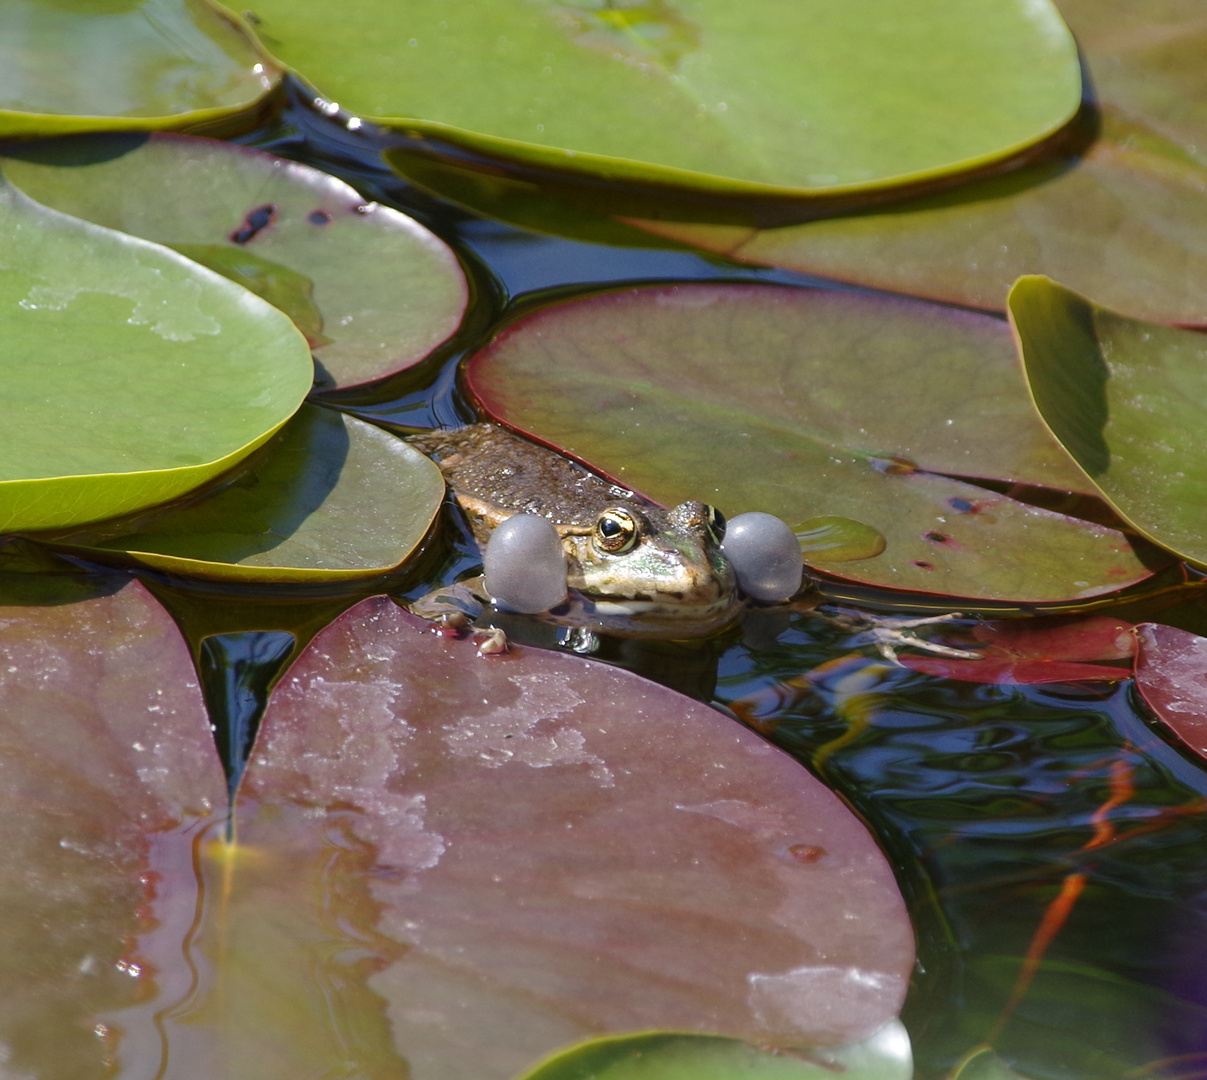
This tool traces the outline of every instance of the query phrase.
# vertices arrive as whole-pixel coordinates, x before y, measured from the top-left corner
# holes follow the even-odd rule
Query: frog
[[[726,524],[721,511],[695,499],[668,509],[576,461],[488,420],[456,429],[421,432],[407,440],[437,463],[480,548],[484,551],[496,527],[515,514],[533,514],[549,520],[557,532],[566,562],[567,600],[536,617],[589,632],[631,637],[692,638],[715,634],[736,621],[746,605],[733,568],[722,547]],[[491,599],[481,576],[462,584],[460,607],[467,592],[479,601]],[[440,612],[432,594],[415,605],[422,614]]]

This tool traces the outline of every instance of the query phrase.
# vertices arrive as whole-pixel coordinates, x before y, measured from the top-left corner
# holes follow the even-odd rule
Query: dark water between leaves
[[[1207,774],[1149,726],[1129,682],[1018,687],[948,682],[889,665],[818,618],[804,613],[697,645],[611,643],[602,656],[698,698],[724,703],[836,788],[865,819],[893,861],[919,937],[919,964],[906,1012],[920,1078],[945,1076],[972,1047],[991,1042],[1025,1075],[1044,1078],[1207,1077]],[[244,141],[335,173],[372,197],[418,217],[458,250],[472,274],[478,301],[469,326],[440,357],[375,392],[337,396],[330,403],[397,430],[457,423],[473,415],[456,386],[457,365],[500,321],[540,303],[621,282],[724,280],[826,285],[787,273],[755,270],[681,252],[555,240],[474,216],[402,184],[376,164],[378,145],[298,106]],[[263,696],[295,640],[303,640],[364,593],[207,591],[179,582],[149,582],[186,630],[200,658],[221,748],[235,770],[247,751]],[[396,595],[413,596],[468,569],[476,558],[471,540],[454,536],[397,586]],[[1163,622],[1201,626],[1204,613],[1190,601],[1160,614]]]

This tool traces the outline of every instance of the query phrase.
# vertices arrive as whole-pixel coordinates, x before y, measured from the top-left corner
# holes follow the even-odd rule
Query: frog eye
[[[610,508],[600,513],[595,525],[595,544],[601,551],[612,554],[620,554],[632,548],[637,540],[639,531],[637,522],[631,513],[621,508]]]
[[[706,524],[709,535],[715,543],[720,544],[724,539],[726,531],[726,520],[723,514],[717,509],[709,505],[706,509]]]

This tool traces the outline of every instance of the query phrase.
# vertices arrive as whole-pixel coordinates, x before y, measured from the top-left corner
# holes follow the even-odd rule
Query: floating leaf
[[[1039,0],[922,0],[904,7],[893,0],[865,0],[856,17],[821,0],[769,0],[736,8],[725,0],[643,0],[614,4],[542,1],[517,6],[495,0],[475,0],[450,7],[439,0],[418,0],[401,9],[389,0],[360,0],[342,5],[338,20],[320,0],[264,0],[256,5],[257,32],[278,58],[346,109],[488,156],[596,177],[685,185],[723,193],[788,193],[864,189],[942,175],[1008,157],[1061,127],[1079,107],[1080,76],[1074,43],[1053,7]]]
[[[795,527],[795,532],[806,560],[814,562],[838,562],[870,558],[882,553],[887,545],[884,536],[870,526],[842,517],[823,516],[809,519]]]
[[[1207,509],[1201,495],[1207,479],[1207,449],[1202,436],[1207,410],[1207,338],[1195,332],[1135,320],[1106,309],[1044,277],[1021,278],[1009,295],[1010,318],[1017,334],[1031,390],[1042,417],[1063,446],[1118,514],[1146,536],[1188,560],[1207,566]]]
[[[722,1034],[772,1046],[865,1039],[895,1015],[912,964],[912,934],[887,863],[857,818],[795,762],[721,714],[626,672],[575,657],[526,648],[484,659],[471,641],[446,639],[381,597],[365,601],[320,633],[273,693],[239,795],[238,844],[226,928],[222,994],[197,995],[196,1024],[220,1030],[241,1076],[297,1076],[368,1058],[417,1080],[458,1076],[510,1079],[560,1048],[594,1036],[651,1029]],[[358,994],[366,1011],[355,1025],[342,1020]],[[338,1005],[311,983],[316,970]],[[283,955],[279,942],[286,932],[297,951]]]
[[[899,1021],[892,1021],[865,1041],[843,1047],[776,1054],[735,1040],[709,1037],[656,1034],[596,1040],[558,1054],[522,1080],[831,1080],[837,1073],[845,1080],[911,1080],[913,1073],[909,1036]]]
[[[1136,666],[1136,687],[1146,702],[1164,724],[1173,731],[1182,742],[1201,757],[1207,758],[1207,639],[1177,628],[1153,623],[1142,623],[1137,628],[1138,652]]]
[[[54,1078],[114,1076],[114,1060],[126,1062],[129,1076],[153,1073],[163,1054],[162,1036],[176,1027],[167,1014],[189,996],[191,977],[187,937],[199,907],[192,859],[204,828],[226,810],[226,787],[187,647],[169,615],[136,582],[111,595],[95,595],[81,581],[0,577],[0,690],[5,706],[0,721],[0,1034],[7,1075]]]
[[[1207,170],[1182,147],[1131,120],[1107,110],[1102,133],[1080,157],[1072,155],[862,213],[761,230],[735,226],[665,221],[629,221],[650,231],[752,263],[777,266],[898,292],[992,310],[1004,311],[1008,289],[1019,275],[1045,273],[1132,315],[1171,322],[1207,325]]]
[[[1124,536],[1113,530],[1045,511],[939,473],[1076,488],[1085,485],[1033,415],[1004,326],[996,319],[909,301],[816,290],[701,285],[635,289],[553,306],[517,322],[468,365],[469,387],[492,415],[551,441],[668,506],[692,497],[714,503],[728,515],[759,509],[795,523],[818,511],[862,521],[888,539],[883,555],[841,565],[842,576],[882,586],[947,594],[968,600],[1065,601],[1118,589],[1149,575]]]
[[[1130,660],[1136,650],[1131,624],[1103,616],[1091,616],[1072,620],[983,623],[972,628],[970,642],[959,642],[960,646],[980,654],[980,659],[961,659],[921,654],[901,654],[898,659],[906,667],[935,676],[973,682],[1011,685],[1086,680],[1119,680],[1131,677],[1131,668],[1087,661]]]
[[[5,413],[0,446],[0,530],[12,531],[69,526],[130,512],[180,495],[228,469],[268,439],[295,410],[311,385],[311,361],[302,336],[281,313],[234,284],[159,246],[72,218],[34,203],[0,178],[0,332],[6,345],[0,357]]]
[[[140,564],[190,577],[260,581],[313,581],[347,579],[383,573],[401,564],[425,537],[443,500],[445,485],[438,466],[404,441],[364,422],[330,409],[305,404],[273,441],[221,488],[183,507],[151,512],[123,525],[121,533],[77,533],[50,541],[97,556],[119,551]]]
[[[214,124],[250,109],[278,84],[279,72],[268,56],[260,52],[241,23],[205,0],[90,0],[65,3],[61,0],[5,0],[0,7],[0,138],[28,137],[94,130],[137,130]]]
[[[429,231],[398,211],[365,201],[347,184],[312,168],[241,146],[185,136],[154,136],[126,152],[99,154],[93,140],[72,140],[9,149],[2,166],[12,182],[43,203],[82,218],[170,246],[251,289],[292,316],[311,344],[320,367],[319,388],[350,386],[378,379],[418,363],[457,329],[467,301],[467,284],[453,252]]]

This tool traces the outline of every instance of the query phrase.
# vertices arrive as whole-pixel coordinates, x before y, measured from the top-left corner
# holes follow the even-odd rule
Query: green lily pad
[[[1010,293],[1009,308],[1036,406],[1056,437],[1115,511],[1141,533],[1187,560],[1207,567],[1207,509],[1201,496],[1207,479],[1207,448],[1202,435],[1207,416],[1207,338],[1195,332],[1136,320],[1106,309],[1043,276],[1022,277]]]
[[[845,1080],[911,1080],[913,1072],[909,1035],[899,1021],[892,1021],[866,1040],[843,1047],[782,1052],[773,1052],[731,1039],[671,1034],[654,1034],[596,1040],[560,1053],[527,1075],[522,1080],[831,1080],[838,1074]]]
[[[420,362],[457,329],[468,299],[467,284],[454,253],[433,234],[403,213],[364,200],[348,185],[317,170],[241,146],[180,135],[157,135],[124,153],[98,156],[92,140],[68,140],[9,149],[2,166],[10,180],[32,197],[63,212],[170,246],[252,290],[291,316],[310,342],[319,367],[318,388],[343,387],[374,381]]]
[[[265,0],[256,4],[257,32],[274,55],[347,110],[493,158],[600,178],[672,184],[723,193],[784,194],[862,190],[949,174],[1008,157],[1064,125],[1078,108],[1081,92],[1076,46],[1054,8],[1043,0],[865,0],[856,13],[821,0],[768,0],[736,6],[726,0],[630,0],[622,3],[540,0],[518,6],[499,0],[469,0],[455,5],[423,0],[400,7],[389,0],[356,0],[341,5],[338,20],[321,0]]]
[[[205,0],[155,0],[146,4],[124,0],[5,0],[0,7],[0,138],[32,137],[95,130],[127,130],[211,126],[250,109],[278,84],[281,72],[267,55],[259,51],[242,22]]]
[[[1033,414],[1006,327],[997,319],[900,299],[787,288],[700,285],[636,289],[553,306],[517,322],[468,364],[468,385],[491,415],[549,441],[668,506],[692,497],[714,503],[727,515],[760,509],[794,523],[822,512],[864,522],[888,540],[883,555],[840,565],[845,578],[892,588],[941,593],[967,600],[1061,602],[1108,592],[1145,578],[1148,572],[1123,533],[1037,508],[957,479],[963,476],[1075,489],[1087,486]]]
[[[1046,161],[946,191],[847,216],[759,230],[732,225],[627,219],[651,232],[752,263],[783,267],[892,291],[1003,312],[1009,287],[1022,274],[1046,274],[1133,316],[1186,324],[1207,324],[1207,171],[1184,147],[1110,110],[1104,112],[1102,133],[1082,155]]]
[[[0,325],[4,418],[0,435],[0,531],[64,527],[132,512],[178,496],[230,468],[270,437],[297,408],[310,387],[312,364],[304,339],[285,316],[244,289],[155,244],[72,218],[35,203],[0,178]]]
[[[136,520],[122,523],[118,535],[111,530],[61,536],[51,542],[100,557],[120,552],[137,563],[189,577],[229,580],[295,582],[349,579],[385,573],[401,564],[424,539],[442,503],[445,487],[439,467],[404,441],[376,427],[342,413],[305,404],[298,413],[257,456],[215,492],[202,495],[186,506],[149,512]]]

